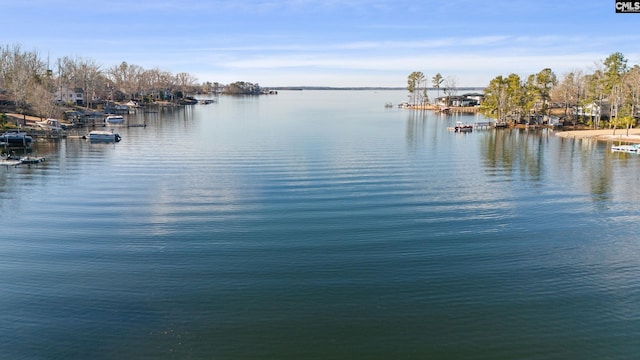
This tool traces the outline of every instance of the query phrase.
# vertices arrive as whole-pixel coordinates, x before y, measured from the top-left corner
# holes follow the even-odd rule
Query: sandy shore
[[[6,113],[7,116],[9,121],[10,122],[15,124],[16,122],[26,126],[34,126],[36,122],[36,121],[40,121],[45,120],[42,118],[14,113]]]
[[[614,134],[614,129],[607,129],[603,130],[576,130],[555,132],[555,135],[559,137],[579,139],[590,139],[606,141],[619,141],[633,143],[640,143],[640,129],[629,129],[628,134],[626,129],[616,129]]]

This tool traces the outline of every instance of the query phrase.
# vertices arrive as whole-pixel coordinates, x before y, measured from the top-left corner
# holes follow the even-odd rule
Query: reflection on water
[[[543,168],[542,162],[546,159],[543,155],[548,149],[548,144],[545,134],[546,130],[538,130],[518,129],[514,130],[502,129],[495,129],[487,132],[481,141],[481,152],[483,155],[485,165],[489,171],[489,175],[493,174],[495,171],[506,172],[512,176],[518,170],[531,181],[540,181]]]
[[[430,112],[383,107],[386,102],[406,97],[404,92],[292,91],[273,96],[223,97],[216,104],[164,109],[127,115],[127,120],[147,127],[117,128],[123,138],[118,144],[91,144],[80,139],[37,143],[34,151],[48,160],[32,167],[0,168],[0,222],[4,225],[0,243],[0,302],[8,311],[0,312],[1,354],[8,358],[194,358],[327,359],[363,357],[368,359],[425,358],[630,358],[640,347],[639,283],[637,190],[640,157],[608,152],[607,144],[556,138],[550,130],[491,129],[460,134],[446,130],[457,121],[477,122],[479,115],[437,115]]]

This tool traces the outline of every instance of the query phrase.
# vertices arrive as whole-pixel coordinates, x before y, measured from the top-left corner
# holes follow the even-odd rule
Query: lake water
[[[117,144],[91,144],[79,139],[37,144],[34,151],[47,159],[43,164],[0,169],[0,358],[13,359],[500,359],[539,359],[636,358],[640,352],[640,156],[609,152],[610,144],[560,139],[547,130],[490,130],[458,135],[446,129],[457,121],[483,121],[479,116],[441,116],[433,113],[383,107],[386,102],[398,103],[407,97],[403,91],[281,91],[278,95],[239,98],[221,97],[218,103],[127,116],[129,122],[148,123],[147,128],[119,128],[123,140]]]

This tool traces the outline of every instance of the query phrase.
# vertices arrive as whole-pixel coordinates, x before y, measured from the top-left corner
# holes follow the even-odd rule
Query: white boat
[[[0,158],[0,165],[5,166],[17,166],[23,164],[37,164],[45,161],[44,157],[25,155],[27,156],[20,156],[7,154]]]
[[[36,124],[38,127],[54,131],[59,131],[63,130],[62,124],[56,119],[53,119],[49,118],[43,121],[37,121]]]
[[[6,159],[0,159],[0,166],[4,166],[8,168],[10,166],[16,167],[17,166],[22,164],[22,161],[20,160]]]
[[[25,157],[21,157],[20,160],[21,164],[37,164],[45,161],[45,159],[44,157],[24,156]]]
[[[105,125],[120,125],[124,124],[125,120],[123,116],[121,115],[109,115],[104,119]]]
[[[449,127],[448,130],[460,133],[465,132],[471,132],[473,129],[473,125],[469,124],[466,124],[460,121],[458,121],[454,127]]]
[[[96,130],[92,131],[88,134],[87,139],[92,142],[119,142],[121,139],[121,137],[118,133],[106,131],[105,131]]]
[[[640,153],[640,145],[636,144],[632,144],[634,145],[615,145],[610,148],[614,152],[619,152],[636,153]]]

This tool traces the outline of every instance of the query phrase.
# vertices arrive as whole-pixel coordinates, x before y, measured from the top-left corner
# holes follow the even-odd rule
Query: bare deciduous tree
[[[456,95],[458,90],[457,88],[457,84],[455,78],[451,76],[447,76],[444,81],[443,83],[444,87],[443,92],[447,98],[446,103],[447,107],[451,105],[451,97]]]
[[[47,73],[44,64],[39,58],[38,53],[34,51],[23,51],[18,43],[17,44],[12,47],[6,46],[2,51],[2,83],[9,91],[13,96],[17,108],[23,113],[27,110],[29,97],[35,90],[42,78]]]
[[[184,72],[181,72],[176,75],[176,82],[177,86],[181,89],[184,98],[189,91],[189,88],[193,86],[197,83],[197,79],[188,73]]]

